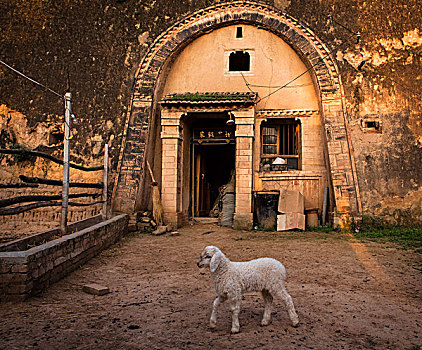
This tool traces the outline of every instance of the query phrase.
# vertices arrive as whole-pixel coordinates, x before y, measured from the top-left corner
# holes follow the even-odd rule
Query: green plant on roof
[[[179,94],[171,96],[166,101],[206,101],[229,100],[250,100],[255,96],[250,93],[188,93],[184,94]]]

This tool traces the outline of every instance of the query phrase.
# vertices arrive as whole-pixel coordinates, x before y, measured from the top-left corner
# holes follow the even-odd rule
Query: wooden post
[[[324,188],[323,204],[321,225],[324,226],[326,225],[326,223],[327,209],[329,188],[327,187]]]
[[[65,114],[64,137],[64,153],[63,176],[62,199],[61,227],[61,231],[63,235],[67,233],[68,210],[69,180],[69,150],[70,128],[71,106],[71,93],[67,92],[65,95]]]
[[[108,198],[108,169],[109,157],[108,144],[105,144],[104,157],[104,170],[103,191],[103,202],[104,200],[102,211],[102,216],[103,220],[107,220],[109,218],[109,214],[108,203],[107,204]]]

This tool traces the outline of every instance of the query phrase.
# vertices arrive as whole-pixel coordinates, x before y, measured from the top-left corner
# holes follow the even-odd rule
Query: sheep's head
[[[216,253],[222,254],[219,248],[218,248],[214,246],[207,246],[203,251],[200,256],[198,260],[197,265],[200,268],[205,267],[209,267],[211,263],[211,261],[213,257]]]

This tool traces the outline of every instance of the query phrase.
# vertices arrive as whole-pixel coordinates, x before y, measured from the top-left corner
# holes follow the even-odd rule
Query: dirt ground
[[[236,231],[211,224],[196,224],[179,230],[179,235],[154,236],[132,233],[42,294],[22,303],[0,303],[0,349],[279,349],[419,349],[422,344],[422,288],[421,255],[384,244],[361,243],[344,234],[332,233],[285,233]],[[215,294],[208,270],[197,269],[196,261],[203,248],[210,244],[219,246],[230,259],[239,261],[265,256],[275,257],[285,264],[288,276],[287,288],[292,297],[301,322],[298,328],[292,327],[283,303],[276,300],[272,324],[266,327],[259,326],[263,310],[263,303],[259,294],[245,295],[240,316],[241,332],[230,336],[230,312],[226,304],[221,306],[215,331],[208,328],[208,321]],[[84,293],[81,286],[87,283],[97,283],[109,287],[112,292],[104,296],[95,296]]]

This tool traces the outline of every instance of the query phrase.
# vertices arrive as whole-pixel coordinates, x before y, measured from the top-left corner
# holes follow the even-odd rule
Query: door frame
[[[230,146],[234,147],[234,154],[236,155],[236,146],[235,140],[231,140],[228,142],[208,142],[202,143],[195,141],[193,138],[191,141],[191,162],[190,166],[191,170],[191,179],[190,183],[191,195],[191,212],[192,218],[200,217],[198,207],[200,196],[200,188],[199,181],[196,180],[200,178],[200,166],[198,169],[198,160],[196,156],[200,156],[200,152],[195,152],[195,148],[202,146],[202,147],[225,146]],[[236,156],[235,157],[233,163],[233,169],[235,169],[236,161]],[[214,203],[210,203],[211,206]]]
[[[183,95],[173,103],[175,95],[169,95],[169,104],[164,98],[161,103],[161,140],[162,144],[161,173],[161,194],[164,216],[164,221],[173,227],[180,227],[189,221],[188,208],[183,201],[183,193],[186,176],[184,172],[184,162],[186,155],[184,151],[188,136],[184,126],[191,113],[216,112],[231,112],[230,119],[234,121],[235,154],[235,184],[235,209],[233,227],[237,229],[251,229],[253,225],[252,200],[253,178],[253,155],[255,112],[255,106],[256,94],[248,93],[235,93],[234,97],[241,97],[239,101],[219,99],[212,101],[207,100],[199,108],[195,101],[181,99]],[[216,98],[221,97],[216,92]],[[224,92],[220,94],[227,96]]]

